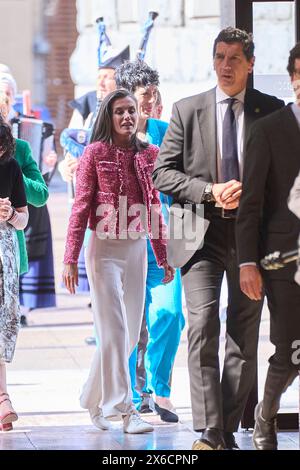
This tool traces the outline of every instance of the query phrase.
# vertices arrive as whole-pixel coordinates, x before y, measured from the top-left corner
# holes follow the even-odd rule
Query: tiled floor
[[[15,359],[8,372],[9,390],[14,404],[19,413],[19,419],[12,432],[0,433],[0,450],[119,450],[189,450],[197,436],[192,429],[188,377],[186,365],[186,343],[184,335],[179,351],[174,370],[172,388],[173,393],[172,398],[180,417],[180,424],[170,425],[162,423],[157,415],[145,415],[145,419],[154,424],[155,432],[142,435],[124,435],[121,422],[113,422],[111,431],[100,431],[90,424],[88,413],[80,408],[78,398],[81,386],[86,376],[94,348],[85,344],[84,340],[91,332],[93,326],[89,323],[90,313],[88,309],[78,308],[77,304],[86,302],[86,298],[82,297],[73,298],[74,308],[71,313],[67,308],[70,298],[62,294],[59,297],[59,308],[52,311],[37,311],[29,314],[29,327],[21,330]],[[279,433],[279,449],[299,449],[298,433]],[[252,449],[251,432],[238,432],[237,441],[242,449]]]
[[[190,450],[192,444],[196,437],[185,424],[179,424],[167,426],[163,425],[155,424],[155,431],[151,433],[136,435],[123,434],[121,423],[114,423],[114,429],[109,431],[100,431],[90,425],[81,425],[76,423],[76,415],[75,422],[72,423],[72,416],[66,414],[64,418],[68,425],[42,425],[16,426],[14,431],[6,433],[0,433],[0,450],[121,450],[173,450],[177,451]],[[299,450],[298,433],[292,432],[279,433],[279,450]],[[241,432],[236,434],[236,439],[239,445],[242,450],[253,450],[252,441],[252,433],[248,432]],[[153,422],[153,418],[148,420]]]

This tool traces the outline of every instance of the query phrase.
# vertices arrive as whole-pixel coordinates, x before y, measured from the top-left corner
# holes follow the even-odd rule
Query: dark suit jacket
[[[217,182],[217,140],[216,117],[216,88],[198,95],[186,98],[174,104],[171,121],[160,149],[159,155],[156,161],[153,176],[155,187],[162,192],[172,196],[175,202],[183,203],[188,202],[200,204],[205,186],[209,182]],[[244,112],[246,139],[252,123],[256,120],[278,109],[284,105],[283,101],[253,89],[247,89],[245,96]],[[185,250],[185,240],[183,240],[182,250]]]
[[[195,203],[201,203],[204,187],[209,182],[217,182],[217,141],[216,118],[216,88],[203,93],[183,99],[174,104],[170,124],[164,138],[155,166],[153,176],[155,187],[162,192],[173,196],[175,202],[182,202],[189,201]],[[278,109],[284,105],[282,101],[253,89],[247,89],[245,97],[244,111],[245,115],[245,141],[249,132],[250,126],[255,120],[268,114]]]
[[[300,226],[299,219],[287,208],[287,202],[290,190],[300,169],[300,132],[298,124],[290,106],[285,106],[284,108],[261,120],[252,127],[246,147],[242,197],[240,203],[237,222],[237,241],[239,264],[252,261],[259,263],[260,258],[275,250],[287,251],[296,249]],[[295,272],[295,264],[276,271],[268,271],[267,274],[278,279],[292,279]]]

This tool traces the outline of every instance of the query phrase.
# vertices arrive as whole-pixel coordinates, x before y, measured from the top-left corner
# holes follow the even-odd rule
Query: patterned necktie
[[[229,104],[226,110],[223,123],[222,144],[222,171],[223,183],[232,179],[239,180],[239,166],[237,146],[237,139],[236,122],[234,112],[232,108],[233,105],[236,100],[234,98],[230,98],[225,101]]]

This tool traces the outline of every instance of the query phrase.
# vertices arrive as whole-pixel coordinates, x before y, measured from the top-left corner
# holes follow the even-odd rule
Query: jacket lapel
[[[247,88],[245,96],[244,109],[244,127],[245,131],[244,140],[244,147],[249,137],[249,136],[251,125],[253,122],[263,116],[262,111],[253,92],[253,90]]]
[[[204,149],[205,157],[208,163],[212,179],[212,181],[217,181],[217,140],[216,117],[216,87],[203,95],[204,97],[203,103],[197,110],[198,119],[202,143]]]

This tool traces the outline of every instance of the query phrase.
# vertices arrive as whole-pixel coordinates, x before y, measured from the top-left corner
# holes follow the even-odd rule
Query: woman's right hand
[[[63,277],[63,281],[67,289],[71,294],[75,294],[76,290],[75,286],[78,286],[78,268],[77,264],[65,264],[62,276]]]
[[[0,198],[0,221],[3,222],[7,221],[10,217],[11,217],[13,208],[12,210],[11,202],[8,197],[4,198]]]

